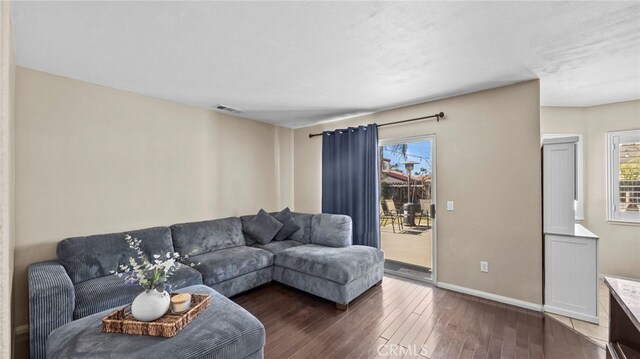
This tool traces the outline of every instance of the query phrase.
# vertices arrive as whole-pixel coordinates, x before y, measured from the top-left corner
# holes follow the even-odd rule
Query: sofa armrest
[[[352,218],[346,215],[326,214],[317,214],[312,217],[311,236],[311,243],[314,244],[332,247],[347,247],[352,245]]]
[[[47,338],[51,331],[73,320],[73,314],[75,306],[75,296],[73,284],[64,267],[57,260],[32,264],[28,267],[29,308],[30,358],[46,358],[46,344]]]

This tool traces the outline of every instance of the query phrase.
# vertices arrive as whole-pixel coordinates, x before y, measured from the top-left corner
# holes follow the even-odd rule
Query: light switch
[[[447,201],[447,210],[449,211],[453,211],[454,209],[454,202],[452,201]]]

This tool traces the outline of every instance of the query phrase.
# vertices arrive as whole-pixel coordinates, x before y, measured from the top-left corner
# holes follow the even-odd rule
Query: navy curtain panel
[[[376,124],[327,132],[323,132],[322,157],[322,213],[349,215],[352,219],[353,225],[353,244],[380,248],[378,188],[378,132]]]

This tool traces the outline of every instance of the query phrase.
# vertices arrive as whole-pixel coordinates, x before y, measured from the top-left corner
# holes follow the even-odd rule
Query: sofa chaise
[[[169,281],[174,289],[201,284],[208,286],[225,296],[230,297],[274,280],[336,303],[338,309],[346,309],[351,301],[383,279],[384,254],[380,249],[352,244],[352,224],[349,216],[326,214],[307,214],[290,212],[299,228],[286,238],[265,243],[261,243],[244,231],[255,216],[245,216],[178,224],[167,227],[157,227],[139,230],[64,239],[57,246],[57,260],[37,263],[29,265],[29,325],[31,358],[45,358],[47,338],[51,331],[75,320],[129,303],[142,291],[139,287],[123,285],[123,279],[110,273],[132,255],[124,239],[126,233],[141,240],[141,249],[148,255],[177,251],[182,254],[197,252],[185,261],[190,265],[183,265]]]

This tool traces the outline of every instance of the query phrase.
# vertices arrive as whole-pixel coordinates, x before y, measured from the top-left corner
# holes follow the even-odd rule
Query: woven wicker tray
[[[138,335],[172,337],[185,327],[209,306],[211,299],[211,295],[192,294],[191,308],[186,312],[179,314],[173,314],[170,310],[160,318],[151,322],[142,322],[135,319],[130,312],[130,306],[123,307],[110,314],[102,320],[102,331],[108,333],[120,333]],[[172,296],[178,293],[172,293]]]

